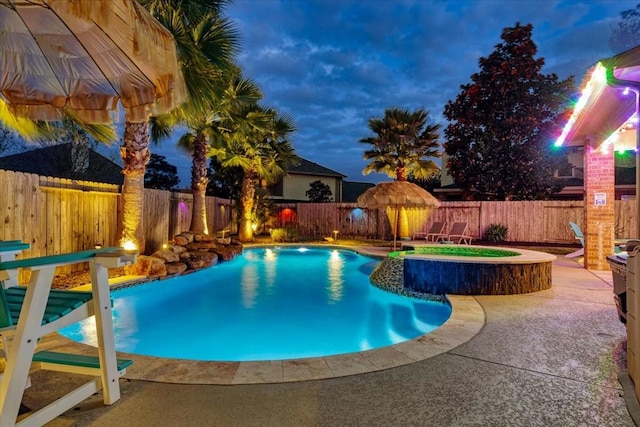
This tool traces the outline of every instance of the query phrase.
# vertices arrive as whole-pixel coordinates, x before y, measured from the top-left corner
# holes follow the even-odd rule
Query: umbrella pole
[[[399,216],[399,208],[397,204],[396,207],[395,217],[394,224],[394,231],[393,235],[394,239],[393,244],[393,251],[397,250],[396,249],[396,243],[398,226]]]

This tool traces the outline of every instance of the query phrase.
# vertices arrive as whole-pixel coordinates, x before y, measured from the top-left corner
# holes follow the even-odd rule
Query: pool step
[[[407,339],[411,339],[423,334],[416,326],[414,318],[414,310],[410,307],[406,307],[395,304],[392,304],[390,313],[392,330],[397,334]]]

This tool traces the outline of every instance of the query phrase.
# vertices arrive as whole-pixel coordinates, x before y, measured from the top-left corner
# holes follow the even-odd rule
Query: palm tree
[[[183,125],[189,130],[179,139],[179,145],[192,153],[191,187],[193,198],[193,210],[190,228],[191,232],[208,234],[205,198],[208,183],[206,155],[209,147],[209,136],[225,113],[226,103],[246,102],[255,103],[261,96],[257,87],[246,84],[236,87],[230,87],[231,82],[235,82],[229,75],[236,77],[240,73],[232,62],[238,47],[238,34],[229,21],[221,16],[222,8],[228,1],[168,0],[144,0],[143,4],[175,37],[178,47],[178,53],[188,90],[191,96],[190,101],[170,114],[153,121],[152,130],[152,140],[156,141],[169,135],[172,128],[179,123]]]
[[[398,181],[407,181],[408,176],[420,180],[426,180],[438,173],[440,169],[431,158],[436,158],[441,156],[438,142],[440,125],[435,123],[427,123],[428,113],[421,108],[414,112],[393,108],[388,108],[383,119],[375,118],[369,119],[368,126],[377,136],[363,138],[359,142],[372,145],[371,149],[365,151],[364,158],[371,161],[363,171],[364,175],[374,172],[384,173]],[[405,208],[399,207],[399,213],[388,207],[387,215],[394,229],[399,228],[399,236],[404,237],[409,235],[407,214]]]
[[[435,162],[428,158],[437,158],[441,156],[438,142],[440,125],[435,123],[427,124],[428,114],[423,108],[413,112],[406,110],[392,108],[385,110],[385,115],[383,119],[373,118],[369,120],[368,126],[377,136],[362,139],[358,142],[372,145],[371,149],[365,151],[364,158],[372,162],[363,169],[364,175],[374,172],[384,173],[399,181],[406,181],[408,174],[416,179],[427,179],[439,172],[439,168]]]
[[[221,79],[226,80],[226,87],[220,98],[211,100],[209,109],[203,110],[191,104],[186,104],[172,113],[155,119],[152,123],[152,141],[166,136],[171,128],[178,123],[182,124],[188,131],[179,138],[178,146],[192,154],[191,187],[193,198],[193,213],[191,222],[190,231],[197,233],[209,234],[206,219],[206,190],[209,182],[207,166],[207,154],[209,150],[211,138],[216,138],[226,131],[225,127],[233,123],[235,112],[249,105],[254,105],[262,96],[258,86],[252,81],[243,77],[238,68],[231,73],[224,75]]]
[[[240,200],[241,208],[239,232],[239,241],[244,242],[249,242],[253,240],[254,208],[255,192],[257,187],[264,181],[268,184],[272,184],[285,175],[288,168],[299,160],[287,136],[296,130],[290,117],[277,114],[273,109],[253,105],[243,109],[236,114],[220,129],[224,129],[217,144],[210,150],[209,155],[215,157],[220,163],[222,167],[240,167],[243,171]]]

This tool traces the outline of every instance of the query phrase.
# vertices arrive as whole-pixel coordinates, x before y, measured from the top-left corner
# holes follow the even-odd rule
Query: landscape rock
[[[189,242],[187,238],[181,235],[178,235],[174,237],[174,241],[175,245],[180,246],[186,246]]]
[[[167,275],[165,264],[161,259],[149,256],[140,255],[137,262],[135,264],[126,266],[124,267],[126,275],[131,275],[146,276],[150,278],[162,277]]]
[[[167,272],[167,275],[173,275],[180,274],[187,270],[188,266],[184,262],[180,262],[179,261],[175,262],[171,262],[165,263],[165,267]]]
[[[217,246],[213,251],[218,255],[221,261],[228,261],[233,259],[237,253],[235,248],[230,246]]]
[[[172,245],[171,249],[174,253],[179,254],[183,253],[187,251],[186,247],[177,245]]]
[[[171,250],[167,250],[163,249],[155,252],[150,256],[157,258],[158,258],[162,260],[166,263],[176,262],[180,259],[178,254]]]
[[[191,252],[189,257],[184,259],[184,261],[187,265],[189,270],[195,270],[208,267],[217,264],[218,258],[217,254],[214,253],[198,251],[199,252]]]
[[[189,242],[190,243],[194,241],[194,234],[189,232],[182,232],[174,237],[174,240],[175,244],[182,246],[186,246]]]
[[[186,247],[188,251],[199,251],[212,249],[216,248],[216,243],[212,241],[202,241],[198,242],[195,242],[187,244]]]

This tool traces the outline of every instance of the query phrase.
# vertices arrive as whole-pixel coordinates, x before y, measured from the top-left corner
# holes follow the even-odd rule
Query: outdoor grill
[[[628,253],[633,251],[636,246],[640,245],[640,241],[635,240],[627,242],[625,250],[627,251],[616,254],[607,256],[607,261],[612,271],[614,299],[616,304],[620,321],[626,324],[627,320],[627,265]]]
[[[627,265],[627,252],[620,252],[622,253],[607,256],[607,261],[611,268],[613,279],[613,287],[614,297],[620,321],[626,323],[627,304],[626,303],[626,287]]]

